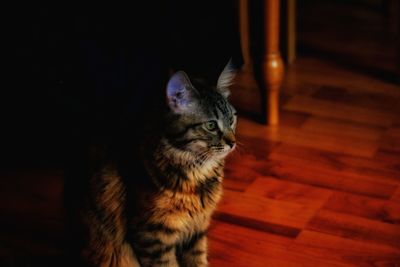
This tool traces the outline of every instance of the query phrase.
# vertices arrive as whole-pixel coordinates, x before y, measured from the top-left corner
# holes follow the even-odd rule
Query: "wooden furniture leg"
[[[279,50],[279,37],[280,33],[279,29],[280,11],[280,0],[264,0],[263,13],[263,41],[264,45],[263,50],[262,61],[255,60],[254,65],[254,71],[259,74],[257,79],[261,90],[262,102],[262,118],[264,122],[270,125],[276,125],[279,121],[279,90],[283,79],[284,65]]]

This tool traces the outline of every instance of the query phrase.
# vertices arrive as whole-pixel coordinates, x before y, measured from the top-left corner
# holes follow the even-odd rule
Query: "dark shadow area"
[[[7,46],[6,74],[2,84],[1,102],[1,120],[2,128],[0,182],[0,252],[0,266],[10,267],[23,266],[72,266],[60,261],[64,253],[68,239],[65,233],[65,217],[62,196],[64,171],[71,166],[84,165],[86,149],[89,144],[107,144],[140,138],[143,130],[142,125],[160,114],[165,105],[165,86],[172,71],[181,70],[204,79],[213,85],[230,57],[241,62],[239,37],[237,29],[237,7],[234,1],[204,1],[193,3],[182,1],[141,1],[128,4],[97,3],[89,7],[73,5],[66,3],[56,5],[13,7],[7,9],[7,34],[3,37]],[[70,193],[79,195],[79,189],[69,185]]]
[[[385,0],[381,1],[375,0],[356,0],[352,1],[336,0],[323,1],[305,0],[298,3],[298,51],[300,55],[314,55],[349,69],[372,76],[391,83],[400,83],[399,74],[400,50],[399,46],[400,26],[400,6],[398,1]]]
[[[178,1],[171,3],[149,1],[145,3],[136,3],[132,6],[101,4],[89,7],[78,7],[69,5],[17,8],[8,10],[10,17],[9,36],[4,38],[9,46],[6,79],[2,87],[4,104],[2,115],[5,135],[2,152],[8,159],[6,166],[23,163],[34,166],[59,163],[62,159],[64,149],[75,143],[76,138],[103,138],[118,129],[121,120],[128,120],[146,117],[146,112],[164,104],[164,87],[171,71],[181,69],[214,83],[228,60],[239,49],[235,5],[230,1],[207,2],[194,4]]]

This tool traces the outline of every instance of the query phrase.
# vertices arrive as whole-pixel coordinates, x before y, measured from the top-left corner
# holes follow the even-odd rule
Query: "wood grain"
[[[301,266],[352,266],[344,263],[335,263],[328,260],[317,258],[293,251],[288,251],[288,247],[292,244],[292,240],[262,232],[260,232],[247,228],[240,227],[224,223],[216,222],[209,232],[210,240],[210,256],[211,266]],[[224,247],[230,249],[224,251]]]
[[[351,155],[369,157],[373,156],[378,148],[377,144],[375,142],[349,137],[342,137],[331,135],[322,135],[318,132],[304,131],[296,131],[291,127],[280,126],[279,128],[267,127],[258,127],[256,123],[251,121],[243,120],[239,126],[238,129],[243,135],[260,138],[263,136],[272,141],[281,142],[314,148],[322,149],[328,151],[340,153],[340,152],[345,151]],[[256,132],[252,129],[255,127],[259,128]]]
[[[385,160],[378,160],[377,155],[383,153],[378,150],[377,154],[372,159],[347,155],[323,151],[316,149],[310,149],[298,146],[282,144],[269,154],[270,160],[284,162],[296,162],[305,166],[312,165],[327,170],[336,172],[339,177],[342,172],[351,180],[351,176],[357,177],[361,179],[367,179],[373,181],[387,182],[388,184],[398,185],[400,181],[400,169],[398,163],[400,162],[400,158],[395,158],[393,153],[390,158],[386,156]]]
[[[400,186],[393,195],[392,198],[393,201],[400,202]]]
[[[359,107],[339,102],[335,102],[327,100],[317,99],[306,96],[295,95],[284,107],[286,109],[292,111],[303,112],[310,113],[314,115],[336,119],[341,119],[357,123],[363,123],[376,126],[390,126],[396,118],[394,114],[387,112],[373,110],[363,107]]]
[[[251,185],[246,188],[246,194],[261,196],[270,199],[280,200],[292,202],[302,204],[313,207],[321,207],[330,197],[333,191],[311,186],[287,181],[276,179],[277,178],[262,176],[264,177],[257,178]],[[304,192],[308,192],[305,196]]]
[[[323,135],[329,135],[334,136],[337,138],[350,138],[359,139],[367,141],[376,141],[380,139],[383,134],[384,128],[375,126],[372,126],[364,124],[360,124],[343,120],[334,120],[336,119],[327,120],[324,118],[314,116],[303,124],[302,129],[307,132],[311,133],[315,133]]]
[[[308,206],[292,202],[269,199],[253,195],[226,190],[225,190],[223,198],[218,207],[218,211],[225,212],[230,214],[247,218],[257,219],[275,224],[297,228],[303,228],[315,213],[316,209],[315,207]]]
[[[400,262],[400,249],[386,245],[345,238],[339,236],[316,232],[314,231],[304,230],[289,248],[289,251],[301,252],[303,254],[317,258],[324,258],[327,260],[335,262],[346,262],[352,264],[355,266],[397,266]]]
[[[368,243],[377,243],[391,246],[395,248],[400,248],[400,225],[390,223],[386,223],[356,216],[327,210],[324,209],[318,212],[309,223],[306,229],[314,231],[333,235],[351,239],[364,241]]]
[[[335,192],[331,198],[327,202],[323,208],[343,213],[350,214],[371,219],[388,223],[396,224],[400,224],[400,204],[393,201],[388,200],[384,200],[351,194]]]

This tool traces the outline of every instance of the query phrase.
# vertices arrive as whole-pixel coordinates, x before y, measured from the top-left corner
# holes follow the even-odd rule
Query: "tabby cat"
[[[190,80],[184,72],[179,71],[170,78],[166,88],[168,111],[162,119],[162,126],[157,133],[149,134],[141,144],[139,157],[144,170],[143,175],[136,169],[132,177],[114,162],[109,161],[99,168],[91,178],[90,187],[85,209],[82,213],[88,234],[88,239],[82,253],[87,265],[104,267],[153,266],[207,266],[207,231],[212,213],[221,197],[224,159],[235,148],[236,111],[227,101],[229,93],[228,88],[235,74],[229,63],[220,76],[216,87],[210,87],[198,80]]]

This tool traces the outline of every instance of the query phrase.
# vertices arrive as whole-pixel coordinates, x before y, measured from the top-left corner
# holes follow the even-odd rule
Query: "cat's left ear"
[[[233,81],[237,73],[237,70],[232,61],[232,59],[231,58],[220,75],[217,82],[217,91],[225,97],[227,98],[230,94],[230,92],[229,88],[233,83]]]
[[[166,91],[168,104],[171,110],[177,113],[192,113],[197,102],[198,94],[197,90],[193,86],[190,81],[186,73],[182,71],[178,71],[172,76],[168,82]]]

